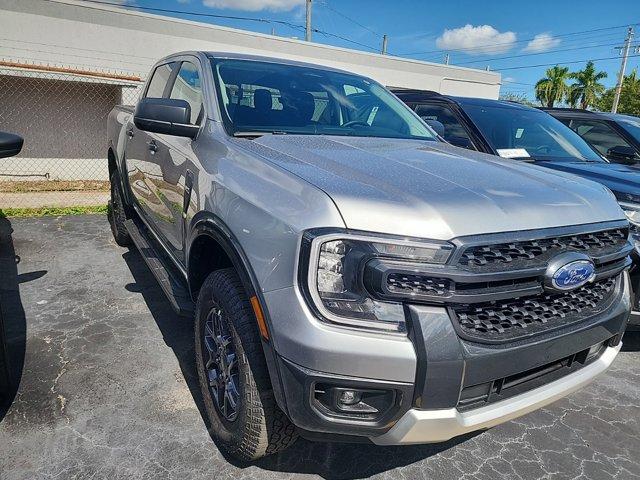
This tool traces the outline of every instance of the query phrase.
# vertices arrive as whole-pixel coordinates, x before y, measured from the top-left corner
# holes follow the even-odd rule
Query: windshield
[[[379,84],[360,76],[314,68],[248,60],[213,60],[212,64],[225,127],[230,134],[275,133],[339,135],[436,140],[435,135],[409,108]]]
[[[463,105],[464,110],[469,116],[489,143],[497,152],[501,156],[511,158],[531,158],[535,160],[540,160],[576,162],[576,161],[599,162],[604,161],[580,136],[556,119],[544,112],[533,109],[519,109],[500,106]]]
[[[637,141],[640,142],[640,119],[634,120],[636,119],[630,119],[626,118],[619,121],[618,124]]]

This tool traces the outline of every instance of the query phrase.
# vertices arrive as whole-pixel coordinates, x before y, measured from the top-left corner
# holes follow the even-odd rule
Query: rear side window
[[[572,119],[569,124],[572,129],[596,148],[602,155],[607,156],[610,149],[619,146],[632,147],[629,143],[611,127],[604,122],[600,121],[584,120],[574,120]]]
[[[166,86],[176,65],[176,61],[168,64],[161,65],[156,68],[153,73],[145,97],[154,98],[163,98]]]
[[[417,104],[414,108],[415,111],[423,120],[428,121],[428,120],[440,122],[444,127],[444,139],[454,145],[469,149],[476,150],[466,130],[454,113],[449,107],[442,105]]]
[[[191,110],[191,124],[199,124],[203,116],[203,98],[200,74],[195,64],[186,61],[181,64],[180,69],[177,75],[171,91],[170,98],[175,99],[181,99],[186,101],[190,104]]]

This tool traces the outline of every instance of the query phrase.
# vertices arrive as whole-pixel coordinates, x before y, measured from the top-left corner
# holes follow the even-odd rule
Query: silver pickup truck
[[[166,57],[153,67],[135,110],[116,106],[108,119],[108,155],[112,189],[109,218],[117,244],[137,246],[178,313],[194,317],[196,362],[206,410],[217,444],[240,459],[252,460],[285,448],[299,435],[315,439],[366,441],[384,445],[443,441],[474,430],[485,429],[534,410],[584,386],[609,366],[618,353],[629,312],[629,225],[607,188],[580,178],[457,148],[442,142],[426,124],[385,88],[369,78],[328,68],[282,60],[221,53],[187,52]]]

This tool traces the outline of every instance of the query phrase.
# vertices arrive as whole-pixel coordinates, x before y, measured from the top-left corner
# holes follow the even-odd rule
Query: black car
[[[628,115],[599,112],[578,109],[560,108],[541,108],[545,111],[559,120],[577,133],[610,161],[615,163],[632,164],[640,162],[640,118]]]
[[[563,123],[541,110],[509,101],[447,96],[430,91],[410,90],[394,90],[395,94],[408,105],[445,140],[453,145],[520,161],[532,162],[538,165],[578,175],[603,184],[613,192],[632,224],[632,229],[638,232],[631,278],[636,297],[630,322],[635,329],[640,327],[640,167],[609,162],[593,147]]]
[[[4,324],[2,316],[2,306],[0,303],[0,407],[2,406],[4,397],[9,391],[11,387],[11,382],[9,364],[9,360],[5,343],[5,333]],[[23,146],[23,139],[16,135],[0,132],[0,158],[10,157],[18,154]]]

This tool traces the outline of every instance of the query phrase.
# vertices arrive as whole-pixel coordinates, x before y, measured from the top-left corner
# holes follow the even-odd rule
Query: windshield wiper
[[[266,135],[286,135],[289,133],[285,131],[235,131],[233,134],[234,137],[243,138],[255,138],[260,137]]]

